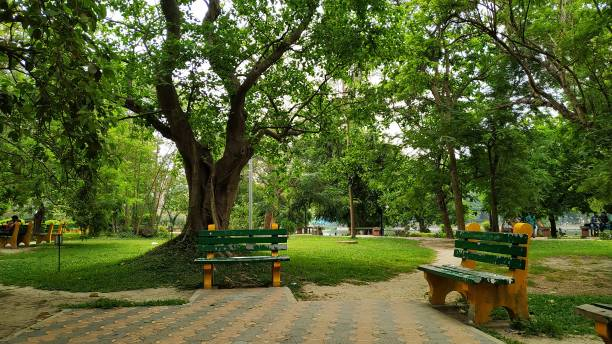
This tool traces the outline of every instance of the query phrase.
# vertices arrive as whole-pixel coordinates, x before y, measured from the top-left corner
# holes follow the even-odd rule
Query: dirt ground
[[[530,275],[529,292],[564,295],[572,295],[577,293],[576,286],[580,286],[579,294],[598,295],[610,295],[612,291],[609,286],[612,286],[612,259],[589,257],[577,257],[561,258],[554,257],[544,259],[542,265],[551,270],[539,275]],[[571,280],[568,276],[572,276]]]
[[[56,313],[60,310],[58,305],[82,303],[100,298],[123,299],[133,301],[159,300],[170,299],[189,299],[194,291],[187,291],[170,288],[160,288],[104,293],[76,293],[60,291],[51,291],[35,289],[30,287],[20,287],[0,285],[0,320],[0,339],[29,326]]]

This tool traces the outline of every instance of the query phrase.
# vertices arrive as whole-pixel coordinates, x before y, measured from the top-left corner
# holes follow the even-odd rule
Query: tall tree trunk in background
[[[490,182],[490,231],[495,232],[499,232],[498,209],[497,181],[497,173],[498,157],[494,150],[494,145],[492,146],[488,146],[487,149],[489,166]]]
[[[356,238],[356,232],[355,215],[355,211],[353,197],[352,187],[352,183],[349,181],[348,191],[349,205],[350,228],[351,239],[352,238]]]
[[[274,221],[274,217],[272,212],[270,211],[266,211],[264,218],[264,228],[269,229]]]
[[[455,150],[452,144],[448,143],[447,148],[449,159],[449,168],[451,183],[451,187],[453,194],[457,226],[457,229],[462,231],[465,230],[464,214],[464,210],[462,202],[462,196],[461,192],[459,179],[458,175],[457,164],[455,154]]]
[[[446,197],[441,187],[440,186],[436,192],[436,199],[439,210],[442,216],[444,226],[444,230],[446,234],[446,238],[452,239],[454,237],[450,221],[450,219],[446,202]]]
[[[550,213],[549,213],[548,217],[550,222],[551,231],[551,235],[553,238],[557,238],[558,234],[556,223],[556,218],[554,214]]]
[[[43,203],[41,202],[39,207],[37,211],[34,215],[34,227],[33,229],[34,233],[39,233],[43,232],[42,227],[43,222],[45,213],[45,208]]]
[[[349,231],[352,239],[356,238],[355,213],[352,185],[353,176],[348,176],[348,190],[349,212]],[[346,144],[347,150],[349,149],[351,144],[350,135],[350,121],[347,116],[346,123]]]
[[[419,228],[419,232],[423,232],[421,233],[427,232],[427,228],[424,217],[420,216],[417,216],[416,218]]]

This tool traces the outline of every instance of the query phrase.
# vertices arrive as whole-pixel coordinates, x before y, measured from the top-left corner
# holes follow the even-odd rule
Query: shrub
[[[490,222],[488,221],[484,221],[481,223],[481,227],[482,227],[484,231],[489,231],[491,227]]]

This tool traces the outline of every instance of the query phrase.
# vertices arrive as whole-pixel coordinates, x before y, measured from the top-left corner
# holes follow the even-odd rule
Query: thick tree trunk
[[[550,213],[549,213],[548,217],[550,222],[551,231],[551,235],[553,238],[557,238],[558,234],[557,228],[556,225],[556,218],[554,214]]]
[[[274,221],[273,213],[271,211],[267,211],[265,214],[264,219],[264,228],[271,228],[271,225]]]
[[[464,210],[462,202],[462,197],[459,180],[454,146],[451,143],[447,144],[447,148],[449,159],[449,168],[451,183],[451,187],[453,194],[455,210],[457,226],[457,229],[462,231],[465,230],[464,214]]]
[[[442,216],[444,226],[444,230],[446,234],[446,238],[452,239],[454,237],[451,226],[450,219],[446,202],[446,198],[444,192],[440,186],[436,193],[436,199],[439,210]]]
[[[42,224],[44,219],[45,209],[44,205],[41,203],[37,211],[34,215],[34,227],[33,229],[34,233],[41,233],[42,231]]]
[[[418,224],[419,228],[419,232],[423,232],[421,233],[427,232],[427,227],[424,218],[420,216],[418,216],[416,217]]]
[[[228,229],[231,210],[237,197],[241,171],[248,162],[252,155],[252,150],[246,146],[241,149],[229,148],[230,151],[244,152],[244,154],[237,154],[233,160],[226,155],[216,163],[213,162],[209,152],[199,145],[192,137],[193,142],[190,144],[183,142],[177,145],[184,162],[186,175],[189,191],[189,205],[185,230],[187,237],[193,237],[199,230],[206,230],[209,224],[215,224],[218,229]]]

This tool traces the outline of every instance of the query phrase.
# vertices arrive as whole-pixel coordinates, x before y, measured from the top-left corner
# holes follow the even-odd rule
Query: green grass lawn
[[[192,250],[178,249],[164,245],[154,250],[153,242],[163,243],[162,239],[120,239],[98,238],[85,240],[66,240],[62,249],[61,272],[57,273],[57,248],[51,245],[42,245],[26,252],[0,254],[0,284],[31,286],[38,288],[74,291],[113,291],[164,286],[174,286],[186,288],[197,288],[201,283],[201,267],[191,262],[198,254]],[[413,271],[418,265],[429,262],[435,257],[432,250],[418,246],[416,241],[386,238],[359,239],[358,244],[340,244],[336,242],[347,238],[292,236],[289,241],[287,255],[291,256],[291,261],[282,265],[282,280],[296,291],[305,283],[310,282],[318,284],[330,285],[346,282],[361,283],[384,280],[403,272]],[[215,276],[215,283],[225,287],[260,285],[269,285],[271,281],[269,264],[248,264],[243,266],[219,266]]]
[[[78,240],[65,240],[61,250],[61,272],[57,271],[58,253],[56,245],[43,244],[27,252],[0,254],[0,283],[4,284],[28,286],[46,289],[58,289],[72,291],[105,291],[140,288],[155,285],[155,273],[134,267],[129,261],[144,254],[155,247],[152,242],[163,243],[159,240],[129,239],[116,239],[101,238],[82,241]]]
[[[287,254],[291,257],[291,261],[283,267],[286,278],[290,283],[298,283],[311,282],[321,285],[334,285],[346,281],[359,283],[386,280],[400,273],[414,271],[418,265],[429,263],[434,259],[435,254],[432,250],[419,246],[417,242],[412,240],[388,238],[359,238],[357,244],[342,244],[337,242],[346,239],[315,236],[293,236],[289,242],[289,249]]]

